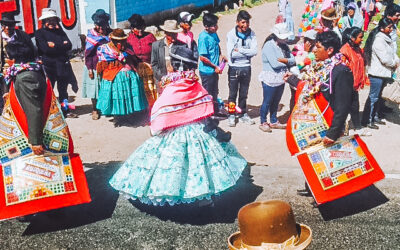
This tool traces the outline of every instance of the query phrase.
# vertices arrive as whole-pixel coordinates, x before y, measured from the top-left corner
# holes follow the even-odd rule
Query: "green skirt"
[[[97,74],[96,70],[92,70],[94,71],[94,79],[91,79],[88,74],[88,70],[85,66],[84,69],[83,76],[82,93],[82,97],[85,98],[97,99],[100,85],[100,80]]]
[[[102,79],[100,83],[100,87],[98,99],[96,108],[100,110],[103,115],[127,115],[135,112],[145,110],[148,106],[147,100],[146,98],[143,84],[138,74],[134,71],[130,70],[131,71],[120,71],[116,76],[112,82]]]

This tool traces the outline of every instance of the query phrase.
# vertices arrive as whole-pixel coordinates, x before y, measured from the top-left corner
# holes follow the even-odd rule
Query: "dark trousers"
[[[200,75],[201,81],[203,86],[207,91],[213,98],[214,109],[214,113],[218,113],[219,111],[218,103],[217,100],[219,91],[218,89],[218,85],[219,77],[217,73],[209,74],[202,74],[200,71]]]
[[[295,99],[296,93],[296,89],[294,89],[291,87],[290,86],[291,95],[289,107],[290,109],[290,114],[291,114],[294,108],[296,100]]]
[[[30,144],[35,145],[42,145],[43,141],[43,129],[44,125],[43,120],[43,103],[45,98],[46,92],[47,87],[45,78],[43,74],[41,73],[30,71],[25,71],[18,74],[15,81],[14,85],[15,93],[20,104],[27,118],[28,128],[28,140]]]
[[[359,112],[359,95],[358,91],[353,91],[352,98],[351,109],[350,111],[351,121],[354,127],[354,129],[360,129],[361,127],[361,122]]]
[[[237,96],[239,91],[238,107],[242,110],[242,114],[247,112],[247,101],[249,86],[251,78],[251,66],[247,67],[229,67],[228,74],[229,90],[229,94],[228,101],[236,103]]]
[[[44,69],[49,80],[50,80],[53,90],[57,81],[58,99],[61,104],[64,101],[62,100],[68,99],[68,94],[67,90],[69,81],[69,79],[65,77],[62,77],[58,76],[56,67],[49,67],[45,65],[44,64]]]

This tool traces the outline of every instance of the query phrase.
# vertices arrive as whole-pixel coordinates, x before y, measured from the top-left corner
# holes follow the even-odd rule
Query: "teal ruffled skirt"
[[[100,85],[99,95],[96,108],[100,110],[103,115],[126,115],[131,114],[135,112],[145,110],[148,106],[147,100],[146,98],[143,84],[138,74],[134,71],[120,71],[116,76],[112,82],[102,79]]]
[[[137,199],[143,203],[156,205],[188,203],[203,199],[211,199],[212,195],[218,194],[235,185],[242,172],[247,165],[247,161],[240,155],[234,145],[230,143],[221,143],[217,141],[213,133],[207,133],[203,131],[204,124],[200,122],[175,128],[149,139],[143,144],[130,156],[109,181],[110,185],[115,189],[133,199]]]
[[[84,69],[83,76],[82,93],[82,97],[85,98],[98,99],[98,94],[100,86],[100,81],[97,75],[97,73],[94,69],[94,79],[91,79],[88,74],[88,70],[85,66]]]

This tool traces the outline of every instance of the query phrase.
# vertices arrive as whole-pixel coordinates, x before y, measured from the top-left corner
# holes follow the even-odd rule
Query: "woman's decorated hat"
[[[272,249],[295,250],[305,249],[311,242],[312,234],[311,228],[305,225],[296,223],[291,206],[286,202],[278,200],[268,200],[270,201],[256,202],[248,204],[241,208],[238,214],[239,227],[240,231],[233,234],[228,238],[228,245],[230,250]]]
[[[321,13],[321,18],[325,19],[326,20],[331,20],[329,21],[335,20],[339,18],[340,18],[340,16],[337,12],[335,8],[330,8],[323,10]]]

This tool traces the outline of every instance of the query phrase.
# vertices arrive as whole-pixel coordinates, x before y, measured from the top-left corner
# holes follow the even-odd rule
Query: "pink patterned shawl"
[[[176,72],[170,73],[162,79],[162,83],[165,87],[161,96],[156,101],[151,111],[151,123],[150,127],[152,135],[156,135],[165,130],[171,128],[198,121],[214,114],[212,97],[207,92],[198,81],[198,78],[193,71],[185,71],[183,72]]]

